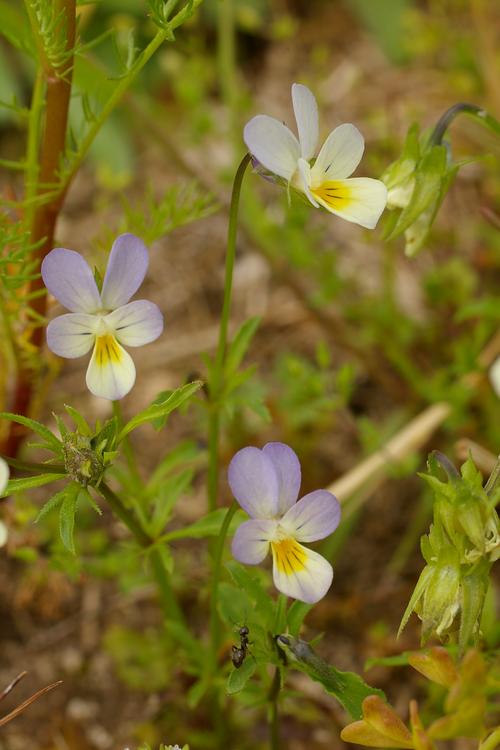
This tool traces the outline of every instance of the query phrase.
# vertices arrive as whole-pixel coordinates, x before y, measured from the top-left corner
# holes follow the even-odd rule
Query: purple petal
[[[242,563],[254,565],[260,563],[266,556],[268,552],[270,540],[273,536],[277,526],[277,522],[272,520],[252,520],[242,523],[236,531],[232,541],[232,553],[234,557]]]
[[[148,266],[149,261],[147,248],[139,238],[132,234],[122,234],[115,241],[111,250],[102,289],[102,296],[103,304],[106,309],[112,310],[127,303],[143,282]]]
[[[81,313],[70,313],[56,318],[49,323],[46,333],[48,346],[50,350],[59,356],[66,358],[77,358],[84,355],[89,352],[93,345],[95,340],[95,332],[97,328],[99,320],[98,316]]]
[[[325,538],[336,529],[340,521],[341,512],[338,500],[329,492],[325,490],[317,490],[306,495],[288,510],[280,523],[284,530],[300,542],[310,542]]]
[[[280,514],[284,514],[297,500],[299,494],[301,479],[301,470],[299,460],[294,451],[286,444],[279,442],[269,442],[263,448],[263,452],[271,461],[277,474],[279,486],[279,496],[278,507]]]
[[[255,447],[246,447],[237,452],[231,461],[228,470],[228,481],[234,496],[242,507],[251,517],[261,519],[270,519],[278,513],[279,486],[277,474],[271,461],[262,450]]]
[[[74,251],[62,248],[54,248],[44,259],[41,266],[41,272],[44,283],[49,291],[64,307],[73,312],[93,313],[102,308],[101,298],[90,267],[81,255]]]
[[[159,337],[163,329],[163,316],[157,305],[149,301],[143,300],[138,300],[119,307],[104,318],[104,322],[115,334],[120,343],[132,347],[141,346],[151,342]]]

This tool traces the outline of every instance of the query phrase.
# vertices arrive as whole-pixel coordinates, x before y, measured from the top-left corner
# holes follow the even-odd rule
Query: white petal
[[[45,256],[41,266],[41,272],[44,283],[51,294],[65,307],[73,312],[94,313],[102,307],[101,298],[91,270],[84,258],[77,252],[63,248],[55,248]]]
[[[99,318],[93,315],[81,313],[71,313],[57,317],[48,324],[46,333],[48,346],[50,350],[59,356],[67,358],[77,358],[88,353],[94,344],[95,338],[95,334]]]
[[[339,503],[335,496],[326,490],[316,490],[306,495],[289,509],[280,521],[280,526],[289,534],[299,541],[304,542],[312,542],[329,536],[337,527],[340,521],[341,512]]]
[[[500,399],[500,357],[498,357],[490,368],[489,373],[490,381],[492,385],[495,392]]]
[[[9,468],[7,464],[4,459],[0,458],[0,496],[5,489],[7,485],[9,477]]]
[[[333,569],[326,559],[317,553],[304,547],[291,537],[277,542],[270,542],[273,555],[273,580],[277,589],[288,596],[307,603],[315,603],[325,596],[333,580]]]
[[[120,306],[125,305],[141,285],[147,271],[149,261],[147,248],[141,239],[132,234],[128,233],[117,237],[113,244],[110,254],[102,288],[102,295],[103,305],[106,309],[113,310]]]
[[[255,565],[261,562],[266,556],[269,550],[269,544],[275,533],[277,526],[277,521],[271,520],[254,520],[252,519],[241,524],[236,531],[232,541],[232,553],[234,557],[242,563]]]
[[[350,222],[358,224],[369,229],[374,229],[386,205],[387,199],[387,187],[379,180],[368,178],[353,178],[347,180],[329,181],[316,188],[311,188],[311,191],[318,202],[330,212]]]
[[[87,386],[94,395],[111,400],[119,400],[128,393],[134,385],[136,373],[133,361],[129,354],[124,350],[112,335],[106,334],[97,338],[92,357],[87,370],[86,379]]]
[[[307,160],[311,159],[315,154],[318,141],[318,109],[316,99],[310,90],[305,85],[294,83],[292,86],[292,98],[295,117],[297,124],[302,157]]]
[[[315,199],[310,189],[311,179],[311,168],[308,162],[304,159],[300,158],[298,161],[298,171],[299,179],[294,182],[294,186],[302,190],[314,207],[319,208],[319,204]]]
[[[159,337],[163,329],[163,317],[157,305],[145,300],[138,300],[122,306],[118,308],[104,318],[105,325],[114,332],[119,342],[127,346],[137,347],[151,342]]]
[[[362,157],[364,149],[364,139],[360,132],[354,125],[345,123],[339,126],[331,132],[323,145],[312,170],[313,185],[317,182],[323,182],[326,178],[334,180],[344,179],[352,174],[358,165]]]
[[[290,180],[297,168],[297,162],[300,155],[300,146],[294,134],[281,122],[274,118],[264,115],[258,115],[248,122],[244,129],[244,140],[250,152],[265,168],[286,180]]]

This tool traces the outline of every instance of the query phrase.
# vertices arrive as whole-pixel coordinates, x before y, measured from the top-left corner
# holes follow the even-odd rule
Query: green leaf
[[[233,627],[246,625],[248,621],[248,616],[252,608],[252,603],[245,590],[226,582],[219,583],[218,596],[218,609],[222,620],[229,626]]]
[[[434,572],[433,568],[426,566],[422,571],[406,609],[403,615],[398,631],[398,637],[406,625],[410,616],[414,609],[416,604],[422,595]]]
[[[362,703],[365,698],[371,695],[377,695],[385,699],[383,691],[373,688],[364,682],[359,675],[351,672],[344,672],[336,669],[316,654],[307,642],[288,635],[281,635],[278,639],[279,646],[284,649],[291,658],[293,666],[305,673],[313,680],[322,684],[326,691],[334,696],[349,713],[354,720],[362,719]]]
[[[45,473],[35,476],[10,480],[2,493],[0,493],[0,497],[5,497],[27,489],[42,486],[66,477],[66,474],[58,473]]]
[[[160,428],[165,425],[168,415],[188,400],[199,390],[202,385],[202,381],[196,381],[183,386],[172,392],[168,392],[168,396],[165,398],[160,395],[151,405],[131,419],[122,429],[118,436],[117,443],[121,442],[125,436],[142,424],[149,422],[158,421],[156,427]]]
[[[253,337],[260,323],[260,317],[253,317],[246,321],[240,328],[228,348],[225,364],[225,372],[227,377],[236,372],[247,351]]]
[[[38,523],[41,519],[51,511],[59,506],[63,501],[67,493],[67,488],[65,487],[54,495],[43,505],[35,519],[34,523]]]
[[[313,607],[313,605],[297,600],[290,605],[287,614],[287,622],[289,631],[292,636],[298,636],[302,624],[304,619],[308,613]]]
[[[263,628],[264,627],[271,630],[274,624],[275,608],[273,601],[256,576],[238,562],[231,560],[225,564],[233,579],[253,600],[261,614]]]
[[[198,539],[218,535],[228,511],[228,508],[220,508],[209,513],[205,516],[192,524],[172,532],[167,535],[169,539],[190,538],[194,538]],[[236,511],[229,526],[228,535],[233,534],[236,528],[245,520],[246,516],[242,511]]]
[[[256,660],[249,655],[247,657],[240,668],[236,669],[233,669],[229,675],[226,685],[226,692],[230,695],[240,692],[254,673],[257,667]]]
[[[80,492],[80,485],[75,482],[71,482],[66,488],[65,496],[61,506],[59,520],[59,527],[61,539],[65,547],[75,555],[74,536],[74,528],[78,497]]]
[[[76,426],[79,433],[84,436],[91,437],[92,431],[90,427],[85,419],[76,409],[69,405],[65,404],[64,407],[67,413],[71,418]]]
[[[41,436],[55,453],[60,454],[62,450],[62,442],[44,425],[32,419],[19,415],[14,414],[7,412],[0,412],[0,417],[17,423],[29,428],[31,430]]]

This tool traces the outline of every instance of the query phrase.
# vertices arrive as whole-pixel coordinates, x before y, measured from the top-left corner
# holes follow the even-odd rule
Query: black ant
[[[232,653],[231,658],[233,665],[238,670],[243,664],[249,649],[248,648],[250,642],[248,638],[249,634],[249,629],[246,625],[239,628],[238,633],[240,637],[240,646],[232,645]]]

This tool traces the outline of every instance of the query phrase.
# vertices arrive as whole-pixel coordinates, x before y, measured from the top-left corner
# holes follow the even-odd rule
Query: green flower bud
[[[68,433],[64,438],[63,445],[64,461],[66,470],[73,480],[84,486],[98,484],[102,477],[105,468],[102,460],[93,448],[91,439],[76,432],[74,433]]]
[[[422,641],[425,642],[434,634],[440,637],[451,631],[456,616],[460,609],[460,594],[461,572],[458,557],[450,547],[440,560],[433,565],[429,566],[431,573],[426,587],[421,598],[416,604],[415,609],[422,621]]]

